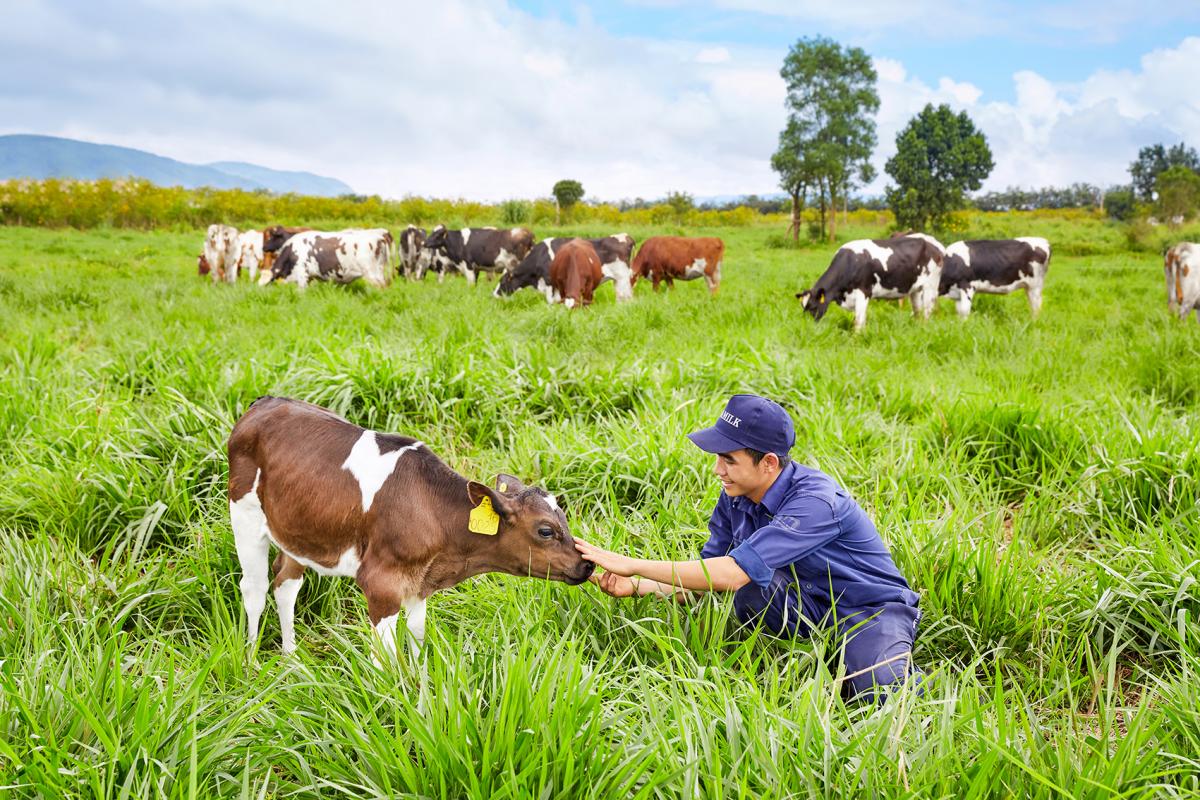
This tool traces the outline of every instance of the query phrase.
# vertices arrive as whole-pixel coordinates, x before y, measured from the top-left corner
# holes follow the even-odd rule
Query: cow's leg
[[[423,647],[425,636],[425,628],[427,604],[426,598],[412,598],[404,602],[404,607],[406,614],[406,625],[416,651],[418,654]]]
[[[463,272],[469,286],[474,286],[477,280],[477,276],[475,271],[467,267]]]
[[[1034,281],[1026,285],[1026,290],[1032,316],[1036,318],[1039,315],[1042,303],[1042,285],[1041,281]]]
[[[973,289],[960,289],[955,300],[956,312],[960,318],[965,319],[969,316],[972,306],[972,301]]]
[[[867,314],[868,297],[862,290],[856,289],[851,292],[848,296],[852,301],[855,320],[854,325],[855,332],[860,331],[865,327]]]
[[[280,621],[282,644],[282,650],[285,655],[291,654],[295,649],[294,613],[296,599],[302,583],[305,567],[281,551],[274,562],[273,570],[275,575],[272,585]]]
[[[242,570],[240,585],[247,617],[247,637],[249,646],[253,646],[257,639],[260,619],[265,603],[266,592],[269,585],[268,565],[269,543],[266,533],[266,520],[257,492],[258,479],[256,476],[253,488],[238,500],[230,502],[230,514],[237,553]]]
[[[716,296],[719,288],[719,277],[715,275],[711,275],[705,274],[706,283],[711,296]]]

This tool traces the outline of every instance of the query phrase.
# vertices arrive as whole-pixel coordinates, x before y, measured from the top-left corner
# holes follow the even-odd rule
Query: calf
[[[288,239],[279,250],[270,270],[264,270],[259,280],[261,286],[276,280],[285,280],[303,289],[311,279],[348,283],[361,277],[368,283],[381,288],[389,285],[392,277],[391,266],[392,236],[385,228],[332,232],[309,231],[296,234]]]
[[[423,252],[428,252],[426,259],[427,266],[435,265],[439,270],[456,269],[466,277],[469,284],[474,285],[478,272],[506,272],[515,268],[533,248],[533,233],[524,228],[498,230],[494,228],[468,228],[450,231],[439,224],[423,242]]]
[[[560,248],[550,266],[550,284],[554,292],[569,310],[579,306],[586,306],[592,303],[594,290],[603,280],[601,262],[592,244],[584,239],[572,239]]]
[[[230,518],[243,577],[240,582],[251,646],[255,641],[269,583],[276,597],[285,654],[295,649],[294,606],[305,570],[354,578],[366,597],[369,616],[385,650],[394,655],[396,625],[401,609],[418,648],[423,640],[427,597],[486,571],[523,575],[579,584],[588,579],[594,567],[576,552],[566,519],[554,496],[506,475],[498,475],[495,488],[464,478],[439,459],[425,444],[410,437],[365,430],[318,406],[285,398],[265,397],[257,399],[236,423],[228,440]],[[268,555],[271,544],[279,549],[269,582]]]
[[[1200,321],[1200,244],[1184,242],[1175,245],[1166,252],[1164,265],[1169,309],[1183,321],[1194,308],[1198,321]]]
[[[263,261],[263,246],[264,238],[262,232],[254,230],[238,233],[238,257],[235,267],[236,271],[246,270],[251,281],[257,279],[260,265]]]
[[[213,282],[236,281],[237,276],[238,242],[238,232],[236,228],[220,224],[213,224],[208,227],[203,248],[203,254],[210,268],[210,276]]]
[[[262,235],[263,240],[262,249],[263,256],[262,261],[262,269],[268,271],[272,268],[273,262],[279,250],[287,240],[298,233],[311,231],[313,229],[306,227],[288,227],[276,225],[264,229]]]
[[[806,311],[819,321],[824,315],[830,303],[835,302],[855,314],[854,330],[861,330],[865,326],[868,301],[873,298],[897,299],[908,296],[915,313],[928,320],[936,302],[943,258],[940,244],[923,234],[889,239],[859,240],[849,242],[839,248],[827,269],[812,287],[796,294]]]
[[[955,242],[946,248],[944,262],[939,284],[939,294],[955,301],[957,314],[965,319],[971,311],[973,296],[978,293],[995,294],[1007,294],[1020,289],[1025,289],[1032,313],[1036,317],[1040,310],[1044,283],[1051,252],[1048,240],[1038,237],[1021,237],[1008,240],[972,240]]]
[[[538,243],[514,270],[505,273],[493,294],[497,297],[509,295],[522,288],[534,287],[545,295],[548,302],[556,302],[550,282],[550,266],[560,247],[573,240],[569,238],[549,238]],[[631,266],[634,239],[626,233],[618,233],[610,236],[583,240],[592,245],[601,263],[602,278],[601,283],[612,280],[615,286],[617,301],[632,300]]]
[[[427,234],[425,229],[410,224],[401,233],[399,239],[399,273],[408,279],[423,278],[424,272],[418,273],[418,263]]]

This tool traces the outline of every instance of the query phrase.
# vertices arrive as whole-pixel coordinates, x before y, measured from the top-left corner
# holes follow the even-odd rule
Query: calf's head
[[[198,258],[198,275],[203,276],[207,275],[211,272],[211,267],[205,255],[201,254]]]
[[[494,570],[510,574],[545,578],[575,585],[586,581],[594,569],[594,565],[582,559],[575,547],[565,515],[554,496],[537,487],[527,487],[513,476],[502,474],[497,476],[495,488],[473,481],[468,482],[467,491],[472,506],[479,506],[486,498],[500,519],[491,544],[491,565]]]

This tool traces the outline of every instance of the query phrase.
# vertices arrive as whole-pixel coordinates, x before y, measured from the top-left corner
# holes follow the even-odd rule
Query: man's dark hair
[[[752,459],[753,464],[757,466],[765,456],[766,452],[760,451],[746,447],[745,450]],[[790,455],[776,453],[779,463],[780,470],[784,469],[791,462]]]

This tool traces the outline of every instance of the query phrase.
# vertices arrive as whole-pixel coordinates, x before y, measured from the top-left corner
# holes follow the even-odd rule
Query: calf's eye
[[[547,525],[543,525],[538,528],[538,533],[541,537],[546,538],[550,538],[554,536],[554,529]]]

